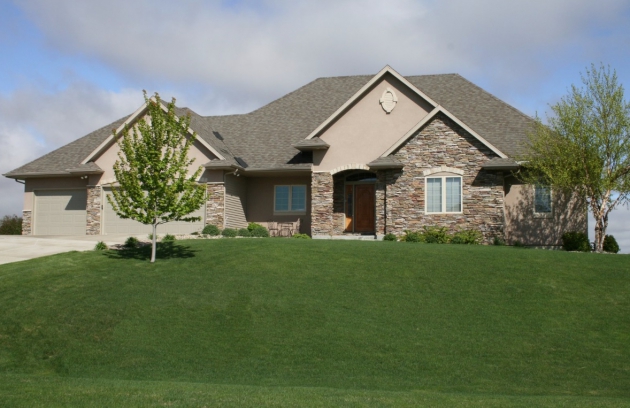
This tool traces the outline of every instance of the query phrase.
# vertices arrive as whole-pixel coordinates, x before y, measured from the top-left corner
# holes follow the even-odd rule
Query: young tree
[[[157,226],[170,221],[198,221],[200,217],[189,217],[188,215],[199,208],[206,200],[206,188],[196,182],[202,171],[201,166],[192,174],[188,176],[188,168],[195,160],[188,158],[189,149],[197,137],[196,132],[187,138],[190,121],[190,116],[178,118],[175,113],[175,98],[165,108],[157,92],[149,99],[145,90],[144,97],[147,107],[147,115],[131,127],[126,126],[117,142],[120,148],[119,157],[114,166],[114,171],[119,187],[112,186],[112,194],[106,197],[120,218],[132,219],[153,227],[151,262],[155,262],[156,248]]]
[[[524,170],[521,174],[522,178],[531,183],[543,183],[566,193],[575,192],[586,198],[595,220],[595,251],[602,252],[610,212],[621,204],[628,203],[630,191],[630,104],[624,98],[624,88],[618,82],[616,72],[602,65],[598,68],[593,64],[582,77],[583,87],[579,88],[573,85],[568,95],[551,107],[554,115],[548,116],[546,125],[537,117],[535,128],[529,139],[529,153],[521,158],[524,162]]]

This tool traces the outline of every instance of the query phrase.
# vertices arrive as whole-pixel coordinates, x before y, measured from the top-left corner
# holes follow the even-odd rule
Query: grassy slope
[[[67,388],[65,395],[81,395],[80,389],[98,401],[102,399],[136,395],[148,405],[182,395],[239,406],[244,403],[229,399],[249,394],[251,406],[306,399],[314,406],[331,405],[330,395],[349,405],[413,405],[424,398],[439,406],[497,405],[539,406],[614,406],[630,402],[630,257],[501,248],[358,242],[321,242],[301,240],[215,240],[178,242],[172,257],[151,265],[141,256],[123,259],[111,253],[73,253],[0,266],[0,398],[13,403],[35,383],[42,401],[51,402],[51,394]]]

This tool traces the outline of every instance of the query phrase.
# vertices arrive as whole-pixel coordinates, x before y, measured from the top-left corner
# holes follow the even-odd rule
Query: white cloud
[[[395,0],[275,1],[245,2],[234,8],[221,7],[222,3],[193,0],[177,2],[176,8],[171,2],[112,0],[107,2],[26,0],[24,4],[51,44],[70,53],[80,53],[93,56],[135,79],[150,78],[162,81],[203,84],[232,101],[265,100],[284,93],[319,76],[374,73],[387,63],[405,74],[452,72],[489,76],[497,87],[516,87],[523,91],[530,89],[533,78],[550,75],[553,69],[547,64],[561,59],[597,61],[602,49],[619,37],[628,38],[628,29],[623,29],[622,12],[629,7],[626,0],[577,1],[573,0],[510,2],[499,0],[469,0],[433,1]],[[594,45],[592,41],[593,32],[601,28],[610,31],[609,38]]]
[[[101,90],[87,84],[75,83],[63,91],[53,94],[43,92],[35,88],[20,89],[6,96],[0,96],[0,173],[5,173],[23,165],[41,156],[90,132],[132,112],[143,103],[141,91],[125,90],[118,93]],[[6,214],[21,213],[23,187],[12,180],[1,177],[0,182],[0,216]]]

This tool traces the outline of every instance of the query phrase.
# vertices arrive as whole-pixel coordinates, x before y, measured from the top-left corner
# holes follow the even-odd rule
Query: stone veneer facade
[[[331,174],[327,172],[313,172],[311,180],[311,233],[313,236],[322,235],[333,235],[333,178]]]
[[[482,169],[480,165],[497,155],[458,125],[441,113],[401,147],[393,156],[405,164],[403,169],[377,171],[377,181],[375,186],[376,204],[375,232],[380,235],[387,233],[403,235],[405,230],[420,230],[426,226],[444,226],[453,232],[463,229],[476,229],[482,232],[485,242],[491,242],[495,236],[503,237],[504,221],[503,173],[499,172],[489,172]],[[313,173],[312,186],[312,235],[342,235],[344,226],[344,172],[332,176],[328,173]],[[462,198],[463,210],[461,214],[425,214],[424,194],[426,170],[451,168],[462,174]]]
[[[23,211],[22,224],[22,235],[32,235],[32,211],[30,210],[25,210]]]
[[[101,235],[102,207],[102,187],[97,185],[98,186],[87,186],[87,212],[86,235]]]
[[[387,171],[382,177],[386,186],[387,216],[385,220],[387,233],[402,235],[405,230],[419,230],[425,226],[445,226],[452,232],[464,229],[476,229],[482,232],[485,241],[490,243],[495,236],[503,237],[504,217],[503,173],[499,172],[490,172],[482,169],[481,165],[497,155],[478,140],[441,113],[393,155],[406,166],[400,171]],[[462,214],[425,214],[425,171],[445,167],[452,168],[462,172]]]
[[[215,225],[220,228],[224,228],[225,192],[224,183],[215,183],[213,184],[207,184],[208,201],[206,203],[206,218],[205,225]]]

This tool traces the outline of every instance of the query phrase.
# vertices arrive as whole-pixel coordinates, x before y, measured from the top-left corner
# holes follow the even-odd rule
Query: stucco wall
[[[440,114],[431,121],[401,148],[395,153],[395,157],[406,165],[402,170],[379,172],[379,183],[377,183],[377,208],[380,215],[387,206],[387,217],[377,221],[379,233],[387,232],[402,235],[405,230],[420,230],[425,226],[444,226],[453,232],[463,229],[475,228],[482,232],[486,242],[491,242],[495,235],[503,237],[504,210],[502,173],[490,172],[481,169],[481,164],[497,156],[475,138],[445,116]],[[425,214],[425,171],[443,166],[462,171],[462,214]]]
[[[377,158],[389,148],[424,117],[432,108],[429,104],[394,77],[388,74],[360,99],[339,119],[321,134],[320,138],[332,146],[325,152],[314,152],[314,171],[330,171],[340,166],[350,163],[357,163],[366,164]],[[381,106],[379,101],[383,93],[389,86],[396,94],[399,100],[391,113],[386,113]]]
[[[246,213],[248,222],[255,222],[264,224],[269,221],[282,222],[296,222],[300,217],[300,232],[310,234],[311,232],[311,177],[283,177],[253,177],[247,179],[247,209]],[[306,213],[274,214],[274,185],[306,185]]]
[[[517,241],[525,245],[542,246],[558,246],[562,244],[561,237],[564,232],[573,231],[579,231],[587,233],[588,225],[586,200],[574,194],[563,194],[557,191],[552,191],[552,212],[548,215],[534,213],[534,190],[533,186],[520,183],[510,176],[506,179],[505,190],[506,240],[508,244],[513,244]]]
[[[114,143],[94,161],[104,171],[97,183],[102,184],[113,183],[115,179],[113,168],[114,163],[118,160],[118,153],[120,149],[117,143]],[[189,167],[189,172],[194,172],[201,166],[211,160],[216,158],[216,156],[197,140],[196,140],[189,150],[189,158],[194,158],[195,160]]]

